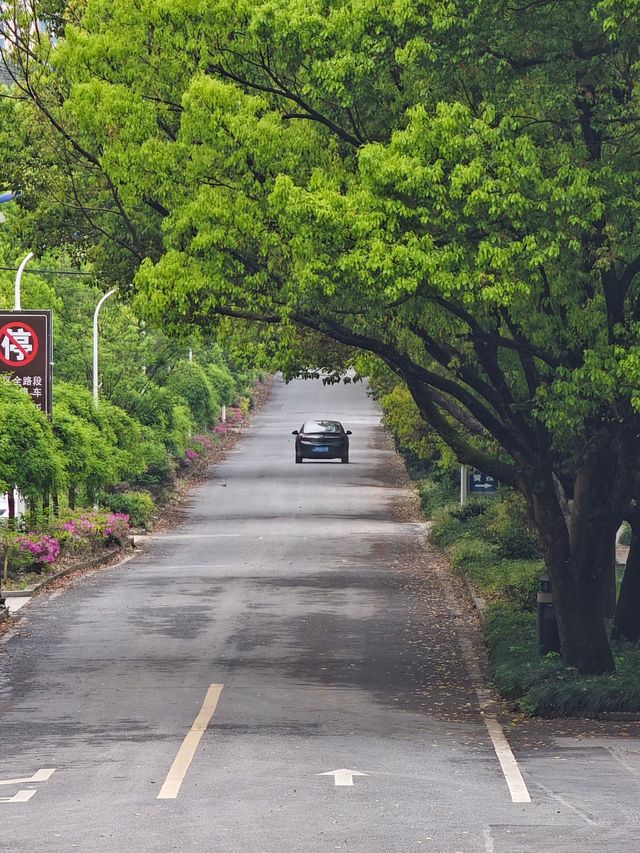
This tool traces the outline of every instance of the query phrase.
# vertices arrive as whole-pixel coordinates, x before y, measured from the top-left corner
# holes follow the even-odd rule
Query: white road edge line
[[[462,635],[459,639],[464,659],[472,680],[478,700],[483,719],[511,795],[512,803],[526,803],[531,802],[531,798],[513,753],[497,717],[490,711],[496,706],[491,694],[483,687],[483,679],[473,647],[468,637]]]
[[[450,585],[440,576],[440,584],[450,610],[459,628],[458,634],[461,651],[477,697],[481,714],[493,746],[510,793],[512,802],[517,803],[530,803],[531,798],[511,748],[495,713],[496,704],[491,694],[485,687],[485,683],[473,645],[465,632],[465,623]]]
[[[512,751],[502,728],[496,717],[484,714],[484,721],[493,745],[514,803],[524,803],[531,802],[531,798]]]
[[[177,798],[179,791],[203,735],[215,711],[224,684],[212,684],[208,689],[202,706],[191,728],[184,739],[159,793],[156,799],[173,799]]]

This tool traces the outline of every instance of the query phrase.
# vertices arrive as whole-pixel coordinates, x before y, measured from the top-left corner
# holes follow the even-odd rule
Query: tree
[[[167,389],[179,400],[186,402],[196,427],[205,427],[215,422],[219,411],[219,403],[214,394],[211,383],[204,368],[195,362],[182,361],[177,363],[169,375],[166,384]]]
[[[25,497],[31,500],[42,499],[46,493],[64,480],[64,461],[59,452],[59,446],[54,436],[47,416],[35,406],[28,393],[2,377],[0,384],[0,492],[12,494],[15,487]],[[11,510],[9,516],[14,517]]]
[[[77,495],[79,487],[84,487],[94,500],[99,487],[115,482],[119,479],[114,458],[115,447],[107,441],[96,426],[73,413],[63,402],[55,408],[54,432],[60,443],[65,460],[68,479],[68,503],[71,510],[76,508]]]
[[[227,326],[228,318],[279,327],[264,337],[292,372],[315,367],[313,345],[330,340],[346,347],[334,362],[340,370],[358,349],[374,354],[406,384],[423,418],[462,462],[480,468],[522,492],[541,540],[554,591],[564,661],[584,672],[606,672],[614,668],[602,610],[614,533],[638,491],[640,325],[639,155],[636,149],[640,19],[634,3],[626,0],[573,0],[516,5],[505,0],[379,3],[368,0],[248,0],[202,4],[89,0],[76,23],[58,21],[59,44],[31,36],[28,45],[11,31],[18,89],[30,104],[16,107],[26,139],[38,138],[42,166],[23,202],[34,224],[48,219],[57,187],[70,186],[76,202],[69,223],[84,217],[87,245],[104,269],[135,272],[137,308],[166,328]]]

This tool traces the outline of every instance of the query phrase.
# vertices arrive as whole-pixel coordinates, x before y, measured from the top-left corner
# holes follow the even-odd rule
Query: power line
[[[81,271],[60,270],[42,269],[30,268],[24,272],[31,273],[35,273],[56,275],[77,276],[95,277],[95,274]],[[0,266],[0,270],[7,271],[17,272],[18,268],[7,267],[5,266]]]

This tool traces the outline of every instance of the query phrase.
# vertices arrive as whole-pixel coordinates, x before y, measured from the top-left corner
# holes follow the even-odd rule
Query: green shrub
[[[462,537],[452,544],[449,550],[450,559],[455,568],[475,576],[484,571],[496,561],[496,547],[482,540],[466,537]]]
[[[194,423],[189,408],[183,404],[177,404],[172,407],[172,417],[171,428],[166,437],[166,443],[169,449],[174,455],[179,457],[183,456],[189,441]]]
[[[65,458],[59,451],[59,444],[53,433],[50,421],[44,413],[34,405],[27,392],[10,381],[7,376],[2,376],[0,382],[0,492],[5,492],[17,485],[23,496],[36,499],[64,479]]]
[[[234,401],[238,392],[237,384],[229,370],[224,366],[212,364],[206,368],[208,378],[211,384],[214,394],[221,405],[230,406]]]
[[[153,515],[156,510],[156,506],[149,492],[143,491],[125,491],[101,495],[100,503],[113,512],[128,514],[132,527],[148,529]]]
[[[174,394],[185,401],[193,417],[195,424],[198,428],[208,426],[216,421],[219,413],[219,403],[216,398],[206,372],[202,366],[194,362],[179,362],[169,375],[165,386]]]
[[[452,474],[444,474],[437,478],[434,471],[434,475],[423,480],[419,483],[418,490],[421,502],[422,510],[427,517],[431,517],[436,510],[452,503],[455,499],[459,488]]]
[[[124,388],[119,396],[115,397],[113,401],[128,411],[130,415],[138,419],[143,425],[153,427],[163,435],[172,427],[172,409],[176,402],[176,397],[166,389],[150,381],[143,391],[133,391]]]
[[[142,448],[144,452],[147,470],[128,481],[133,485],[143,490],[148,489],[155,493],[156,489],[162,489],[170,486],[175,482],[176,464],[160,441],[149,441],[144,443]]]
[[[484,629],[485,639],[487,644],[493,679],[501,695],[510,699],[518,699],[525,695],[532,685],[545,676],[549,670],[555,670],[561,667],[557,658],[541,659],[538,653],[537,640],[536,618],[535,614],[514,611],[510,606],[499,604],[491,607],[485,620]]]
[[[453,503],[435,510],[432,516],[432,527],[431,538],[436,544],[445,546],[451,544],[464,535],[470,538],[487,540],[486,534],[487,526],[487,513],[492,512],[492,499],[474,499],[462,506],[458,503]]]
[[[495,499],[486,497],[475,497],[468,499],[463,505],[459,505],[451,508],[452,513],[462,522],[467,522],[473,519],[482,518],[484,524],[485,516],[491,513],[496,503]]]
[[[544,569],[542,561],[520,560],[500,560],[498,546],[465,534],[448,548],[448,552],[453,566],[471,581],[485,597],[509,603],[515,610],[531,612],[536,609],[536,596],[540,575]]]
[[[547,718],[568,717],[595,717],[608,712],[640,712],[640,682],[637,677],[640,670],[640,646],[636,644],[622,644],[615,647],[616,674],[611,675],[583,677],[574,670],[564,667],[558,654],[541,657],[538,652],[535,614],[516,612],[505,604],[492,607],[486,619],[484,629],[493,679],[501,695],[514,701],[517,707],[529,714]]]
[[[541,556],[540,542],[536,532],[529,518],[525,502],[521,495],[511,491],[506,491],[496,502],[492,516],[487,525],[486,536],[498,546],[501,556],[508,558],[535,558]]]
[[[540,577],[544,570],[544,562],[537,560],[503,560],[498,564],[503,575],[500,586],[503,598],[512,604],[517,611],[533,612],[536,610],[536,600]]]
[[[432,525],[430,535],[431,540],[436,544],[442,546],[450,545],[454,542],[461,536],[463,531],[462,524],[455,515],[455,505],[450,505],[436,510],[433,514],[432,519]]]

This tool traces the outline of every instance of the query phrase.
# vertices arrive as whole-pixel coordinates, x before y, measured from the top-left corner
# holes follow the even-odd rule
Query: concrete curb
[[[23,589],[2,591],[2,597],[6,598],[24,598],[31,597],[58,579],[77,571],[85,571],[96,568],[109,562],[120,552],[126,549],[121,548],[117,548],[78,564],[68,566],[58,572],[48,576],[37,583]]]
[[[465,575],[459,575],[462,579],[469,595],[479,615],[482,622],[484,622],[488,608],[486,600],[481,596],[477,592],[469,580]]]

